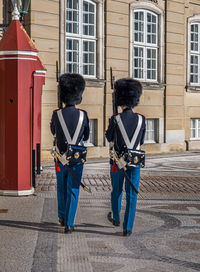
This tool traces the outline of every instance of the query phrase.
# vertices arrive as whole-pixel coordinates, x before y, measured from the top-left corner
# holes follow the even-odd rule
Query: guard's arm
[[[143,117],[143,128],[142,135],[140,143],[141,146],[144,142],[144,141],[146,130],[145,117]]]
[[[84,132],[84,136],[83,140],[86,141],[89,139],[90,128],[89,127],[89,121],[88,117],[87,112],[84,111],[85,123]]]
[[[50,124],[50,129],[52,134],[55,135],[55,112],[53,112]]]
[[[115,128],[114,117],[112,116],[109,121],[109,125],[107,130],[105,134],[106,138],[107,138],[108,142],[110,142],[114,141],[114,132]]]

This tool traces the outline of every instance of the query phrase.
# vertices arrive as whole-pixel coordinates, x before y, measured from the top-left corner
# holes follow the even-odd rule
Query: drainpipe
[[[166,89],[167,81],[166,76],[167,78],[166,74],[167,68],[166,70],[167,64],[167,0],[165,0],[165,30],[164,28],[165,33],[165,37],[164,39],[165,43],[164,60],[164,98],[163,96],[164,101],[163,105],[164,109],[163,109],[164,125],[164,143],[166,143]]]
[[[189,143],[186,139],[184,142],[186,143],[186,151],[189,151]]]
[[[104,3],[104,78],[105,82],[104,87],[104,97],[103,104],[104,102],[103,109],[103,119],[104,117],[103,124],[103,131],[104,147],[106,144],[105,134],[106,126],[106,95],[107,81],[107,76],[106,72],[107,64],[107,55],[106,51],[107,45],[107,0]]]

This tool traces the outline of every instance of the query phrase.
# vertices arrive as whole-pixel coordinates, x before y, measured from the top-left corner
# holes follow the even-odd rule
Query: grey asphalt
[[[26,272],[33,271],[38,272],[42,271],[97,272],[131,272],[135,271],[140,272],[144,271],[153,272],[171,272],[200,271],[200,151],[192,152],[147,156],[146,166],[141,172],[141,178],[140,191],[145,200],[138,199],[136,218],[132,236],[128,237],[122,237],[122,223],[120,227],[115,227],[105,218],[110,210],[110,196],[111,188],[109,174],[109,165],[107,159],[89,160],[85,166],[83,181],[93,190],[91,195],[81,189],[78,210],[76,220],[75,231],[69,235],[63,233],[63,229],[57,223],[56,183],[53,163],[43,163],[43,172],[37,176],[37,187],[34,195],[26,197],[12,197],[0,196],[0,272],[12,272],[19,271]],[[123,216],[125,204],[125,193],[123,194],[121,219],[123,223]]]

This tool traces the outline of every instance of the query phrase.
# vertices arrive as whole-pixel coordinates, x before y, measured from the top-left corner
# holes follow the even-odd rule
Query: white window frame
[[[200,118],[191,118],[190,121],[190,140],[200,140],[200,131],[199,133],[200,127]],[[194,130],[195,132],[195,137],[191,137],[191,131]],[[192,121],[195,120],[195,128],[192,128]]]
[[[188,85],[191,86],[200,86],[200,15],[196,15],[189,18],[188,19],[188,81]],[[198,58],[198,82],[196,83],[191,82],[191,55],[199,57]],[[198,24],[198,52],[196,51],[192,51],[191,48],[191,25],[193,25],[194,24]]]
[[[159,120],[154,118],[150,118],[146,119],[146,132],[145,136],[146,134],[147,136],[148,132],[153,132],[154,134],[154,139],[150,139],[146,140],[145,138],[144,142],[145,144],[154,143],[158,143],[159,141],[158,137],[159,127]],[[153,130],[148,130],[148,123],[149,121],[153,121]],[[145,137],[146,139],[146,136]]]
[[[135,9],[133,13],[133,17],[136,12],[142,12],[144,17],[144,21],[143,42],[137,41],[133,41],[133,77],[136,79],[147,82],[158,82],[158,64],[157,66],[158,60],[158,15],[155,13],[145,9]],[[156,71],[155,79],[148,79],[147,76],[147,53],[148,49],[150,49],[155,50],[156,54],[156,62],[155,73]],[[134,51],[136,47],[138,48],[142,48],[143,50],[143,78],[135,77],[134,72],[135,72],[134,63],[135,62]],[[156,43],[148,43],[147,40],[147,14],[151,14],[151,15],[155,16],[156,20]],[[134,19],[133,21],[133,31],[134,29]]]
[[[137,78],[143,82],[154,83],[163,82],[164,80],[164,46],[165,48],[164,39],[164,9],[159,8],[156,4],[149,2],[145,2],[141,1],[143,2],[133,2],[130,6],[130,59],[132,60],[130,63],[130,76],[134,78],[134,45],[142,45],[139,43],[134,43],[134,11],[146,11],[155,15],[157,15],[157,47],[156,45],[157,51],[157,66],[156,68],[157,78],[156,80],[142,79]]]
[[[82,74],[84,77],[91,78],[96,78],[96,40],[97,42],[96,33],[96,29],[97,25],[96,23],[97,19],[96,4],[94,1],[86,0],[78,0],[79,2],[79,19],[78,23],[79,27],[79,32],[78,34],[67,32],[67,29],[66,32],[66,42],[68,38],[70,40],[71,40],[75,39],[79,41],[79,68],[78,73]],[[83,41],[94,42],[94,75],[88,75],[83,73]],[[83,32],[83,2],[87,2],[93,5],[94,7],[94,31],[94,36],[88,35],[84,35]],[[67,0],[65,0],[65,5],[67,2]],[[67,11],[67,5],[66,7],[66,13]],[[64,21],[67,23],[67,20]],[[67,53],[67,49],[66,47],[66,51]]]

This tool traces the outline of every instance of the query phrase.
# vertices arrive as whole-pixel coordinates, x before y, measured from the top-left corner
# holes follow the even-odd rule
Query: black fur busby
[[[131,78],[124,78],[116,81],[114,87],[115,87],[116,101],[116,105],[119,106],[127,106],[132,108],[138,105],[140,97],[142,93],[142,86],[140,82]]]
[[[79,74],[71,73],[66,73],[62,75],[61,74],[59,81],[60,100],[64,103],[69,105],[73,105],[80,104],[82,100],[82,94],[85,88],[85,81],[83,77]]]

